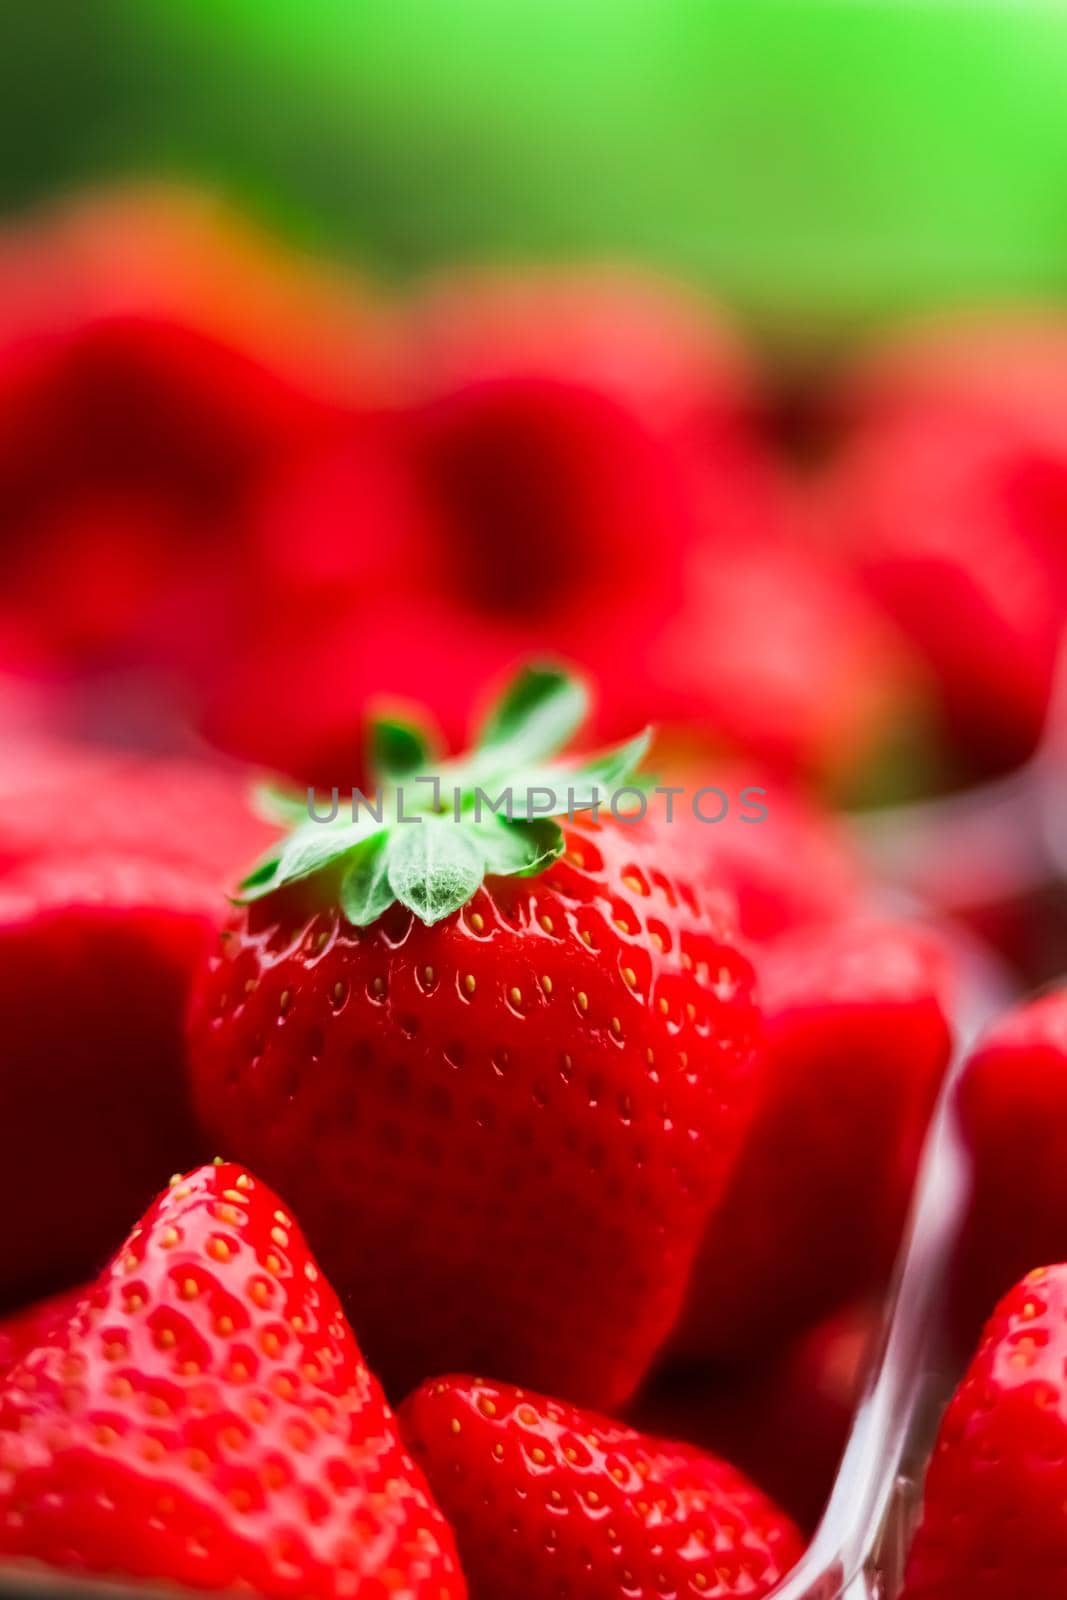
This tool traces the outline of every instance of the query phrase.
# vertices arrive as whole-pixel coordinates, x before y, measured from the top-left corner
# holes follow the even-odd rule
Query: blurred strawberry
[[[764,1099],[722,1203],[711,1214],[674,1344],[676,1352],[698,1360],[739,1358],[776,1343],[836,1306],[885,1282],[897,1250],[926,1126],[951,1047],[948,1015],[952,970],[942,939],[915,924],[846,922],[787,935],[762,951],[760,965],[768,1067]]]
[[[112,852],[69,860],[59,853],[28,862],[0,879],[0,1012],[4,1019],[4,1047],[0,1078],[0,1127],[6,1132],[0,1176],[0,1213],[18,1221],[0,1235],[0,1303],[84,1275],[98,1263],[165,1175],[200,1152],[186,1100],[182,1020],[191,971],[217,939],[221,896],[203,874],[176,864]],[[39,1182],[43,1163],[63,1181]]]
[[[852,376],[839,399],[847,427],[845,449],[829,481],[829,517],[845,549],[851,551],[876,594],[932,667],[946,725],[963,769],[1004,767],[1030,754],[1042,729],[1067,602],[1067,558],[1063,538],[1067,506],[1067,323],[1050,315],[995,321],[965,318],[905,335]]]
[[[1067,988],[1062,984],[1008,1011],[989,1028],[965,1064],[957,1093],[961,1131],[973,1168],[973,1191],[958,1260],[953,1305],[962,1342],[969,1345],[1000,1298],[1035,1262],[1056,1261],[1067,1255]]]
[[[882,1317],[876,1302],[859,1301],[839,1309],[788,1343],[783,1351],[760,1360],[727,1367],[668,1366],[657,1375],[631,1408],[631,1420],[642,1430],[677,1439],[727,1458],[769,1494],[806,1530],[814,1528],[829,1493],[867,1373]]]
[[[859,911],[870,890],[859,855],[842,820],[805,797],[797,788],[732,767],[713,776],[713,792],[700,801],[702,816],[715,817],[721,806],[714,791],[717,787],[731,801],[727,812],[720,822],[703,822],[694,816],[692,808],[679,804],[680,828],[686,847],[705,861],[712,881],[727,885],[736,901],[740,931],[748,939],[762,943],[794,929],[838,921]],[[689,787],[694,794],[708,781],[704,774],[693,777]]]
[[[663,283],[616,271],[468,274],[429,291],[409,310],[408,403],[372,436],[367,427],[270,483],[253,516],[266,595],[254,608],[242,668],[221,683],[205,726],[225,748],[306,776],[343,782],[351,773],[369,692],[401,700],[434,689],[430,708],[450,742],[461,732],[480,684],[532,653],[555,652],[586,670],[601,686],[594,737],[613,740],[644,721],[699,732],[703,750],[740,749],[789,772],[837,773],[860,765],[899,714],[906,688],[898,642],[847,570],[809,547],[755,424],[756,386],[732,337],[706,308]]]
[[[0,239],[0,501],[6,608],[19,616],[25,632],[63,660],[90,661],[147,657],[175,661],[186,671],[211,665],[203,640],[222,635],[230,607],[240,598],[235,532],[248,493],[268,465],[333,429],[354,405],[380,400],[381,337],[365,306],[340,281],[271,245],[210,200],[183,191],[134,190],[105,195],[9,230]]]

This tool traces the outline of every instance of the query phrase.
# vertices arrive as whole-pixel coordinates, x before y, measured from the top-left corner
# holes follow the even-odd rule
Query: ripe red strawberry
[[[85,1290],[80,1288],[64,1291],[23,1309],[0,1322],[0,1383],[13,1366],[29,1351],[49,1340],[53,1334],[64,1329]]]
[[[23,1357],[0,1389],[0,1554],[82,1572],[165,1580],[207,1589],[247,1588],[267,1596],[409,1596],[460,1600],[466,1593],[449,1531],[405,1449],[392,1414],[296,1224],[269,1189],[239,1166],[219,1164],[171,1181],[95,1284],[82,1295],[65,1326]]]
[[[912,924],[850,922],[788,934],[762,952],[760,971],[768,1062],[764,1096],[723,1201],[711,1216],[675,1348],[693,1359],[747,1358],[755,1347],[780,1341],[841,1303],[884,1282],[896,1253],[927,1122],[951,1046],[946,1010],[949,973],[945,950],[936,936]]]
[[[94,1271],[167,1172],[196,1159],[201,1148],[188,1107],[182,1020],[191,975],[218,934],[218,891],[199,875],[170,863],[111,853],[70,862],[58,856],[31,861],[0,879],[0,1010],[4,1028],[0,1083],[0,1127],[6,1132],[0,1174],[0,1212],[13,1220],[0,1233],[0,1303],[11,1302]],[[42,1160],[63,1180],[40,1183]]]
[[[213,1142],[247,1157],[297,1203],[335,1284],[359,1317],[360,1335],[377,1370],[400,1392],[442,1365],[481,1367],[607,1405],[631,1393],[675,1317],[707,1212],[724,1183],[744,1130],[755,1088],[751,975],[722,904],[678,874],[670,827],[652,822],[522,820],[473,816],[472,784],[523,797],[530,782],[582,796],[626,782],[645,742],[579,767],[545,766],[583,710],[578,686],[559,673],[528,671],[490,720],[480,751],[446,771],[467,797],[460,824],[431,810],[430,790],[403,783],[404,814],[423,804],[419,825],[305,821],[248,881],[225,948],[208,963],[192,1000],[190,1036],[192,1079],[203,1128]],[[395,783],[381,791],[392,809]]]
[[[973,1168],[973,1187],[954,1285],[959,1332],[969,1347],[1000,1297],[1036,1261],[1051,1261],[1067,1254],[1067,987],[1062,985],[1009,1011],[988,1030],[965,1065],[958,1089],[959,1122]]]
[[[1063,1596],[1067,1558],[1067,1415],[1065,1389],[1067,1365],[1067,1264],[1033,1270],[1001,1303],[986,1328],[978,1350],[945,1415],[927,1474],[922,1520],[909,1556],[904,1590],[905,1600],[1030,1600]]]
[[[801,1555],[801,1539],[789,1519],[727,1462],[689,1447],[658,1439],[597,1414],[514,1387],[464,1376],[426,1383],[401,1407],[401,1424],[455,1533],[473,1600],[541,1600],[549,1594],[566,1594],[573,1600],[615,1600],[619,1596],[694,1594],[755,1600],[771,1591]]]

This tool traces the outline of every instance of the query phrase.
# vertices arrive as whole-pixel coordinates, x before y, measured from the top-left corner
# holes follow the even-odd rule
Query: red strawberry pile
[[[963,1383],[944,1415],[905,1579],[908,1600],[1067,1600],[1067,969],[1056,664],[1067,603],[1067,334],[1038,318],[915,330],[785,406],[722,312],[663,281],[617,268],[461,273],[390,300],[339,269],[304,259],[201,195],[144,190],[93,198],[0,234],[0,1131],[0,1580],[83,1577],[336,1600],[757,1600],[824,1577],[805,1557],[877,1354],[929,1124],[960,1040],[951,1093],[970,1164],[967,1220],[939,1293]]]

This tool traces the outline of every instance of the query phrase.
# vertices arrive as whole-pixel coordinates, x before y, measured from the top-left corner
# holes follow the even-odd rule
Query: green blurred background
[[[0,202],[7,211],[84,180],[117,174],[180,174],[215,181],[268,217],[392,276],[458,257],[623,254],[667,265],[718,290],[767,330],[803,341],[905,306],[963,298],[1061,295],[1067,286],[1067,6],[1020,0],[408,0],[8,0],[0,12]]]

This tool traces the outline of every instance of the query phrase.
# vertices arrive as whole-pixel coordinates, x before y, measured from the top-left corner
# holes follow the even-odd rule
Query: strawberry
[[[771,1591],[801,1555],[801,1539],[788,1518],[729,1464],[699,1450],[646,1435],[603,1416],[508,1385],[462,1376],[425,1383],[401,1408],[400,1422],[454,1530],[473,1600],[537,1600],[564,1593],[572,1600],[615,1600],[618,1596],[694,1594],[755,1600]]]
[[[695,1359],[747,1357],[760,1344],[776,1343],[855,1295],[884,1283],[898,1246],[927,1121],[950,1051],[950,1028],[946,1015],[947,961],[939,939],[913,924],[846,922],[784,936],[762,952],[760,970],[768,1067],[764,1097],[723,1200],[710,1218],[686,1309],[674,1341],[677,1351]]]
[[[0,1554],[75,1571],[164,1580],[206,1589],[251,1589],[264,1596],[404,1596],[459,1600],[466,1592],[449,1532],[405,1446],[331,1288],[319,1271],[297,1226],[272,1192],[240,1166],[218,1163],[172,1181],[62,1326],[20,1360],[0,1390]]]
[[[958,1257],[953,1294],[960,1338],[969,1345],[999,1299],[1035,1261],[1054,1261],[1067,1254],[1067,986],[1061,985],[1008,1011],[986,1031],[964,1066],[956,1095],[960,1127],[972,1166],[972,1194]]]
[[[202,1125],[211,1140],[246,1157],[297,1203],[333,1280],[359,1317],[361,1339],[388,1385],[402,1391],[444,1364],[481,1367],[609,1406],[632,1392],[675,1317],[707,1212],[727,1177],[753,1101],[757,1074],[751,968],[738,952],[725,900],[690,885],[669,825],[588,815],[593,796],[630,782],[647,740],[577,765],[547,764],[583,714],[584,694],[563,672],[528,669],[489,718],[479,750],[442,771],[442,815],[428,786],[387,773],[377,797],[387,820],[304,821],[248,878],[224,948],[207,963],[192,998],[189,1039],[193,1087]],[[434,770],[410,729],[383,728],[378,743],[407,774]],[[573,790],[575,822],[530,816],[522,803],[531,784],[548,786],[558,807]],[[514,820],[473,810],[474,786],[515,797]],[[417,826],[394,822],[397,790]],[[452,786],[461,792],[460,823],[452,817]]]
[[[95,1269],[158,1184],[160,1174],[195,1159],[200,1148],[188,1105],[182,1023],[190,977],[218,933],[218,892],[200,876],[170,863],[111,852],[70,862],[58,855],[28,862],[0,879],[0,1012],[4,1020],[4,1047],[0,1078],[0,1126],[7,1132],[0,1174],[0,1211],[19,1222],[0,1232],[0,1304],[70,1281]],[[63,1174],[63,1183],[39,1183],[42,1158]],[[70,1206],[70,1185],[78,1186],[79,1204]]]
[[[946,1412],[927,1473],[922,1520],[909,1555],[904,1590],[905,1600],[1030,1600],[1063,1596],[1067,1554],[1067,1415],[1065,1387],[1067,1364],[1067,1264],[1035,1269],[1006,1296],[985,1329],[980,1346]]]
[[[378,401],[387,381],[377,317],[340,279],[261,237],[218,202],[186,191],[144,188],[98,195],[0,233],[0,501],[5,574],[4,607],[47,655],[77,665],[136,660],[168,663],[190,678],[218,670],[217,651],[203,652],[200,640],[226,637],[246,591],[241,521],[262,477],[281,460],[335,430],[354,408]]]
[[[65,1328],[84,1291],[79,1289],[66,1290],[23,1309],[0,1322],[0,1383],[26,1353],[49,1340],[53,1334]]]
[[[1044,725],[1067,595],[1062,529],[1067,502],[1067,386],[1064,379],[1067,324],[1053,317],[977,319],[971,315],[903,333],[851,373],[839,405],[848,420],[844,449],[829,478],[827,516],[886,608],[914,642],[930,668],[957,762],[966,770],[1011,766],[1031,753]]]

